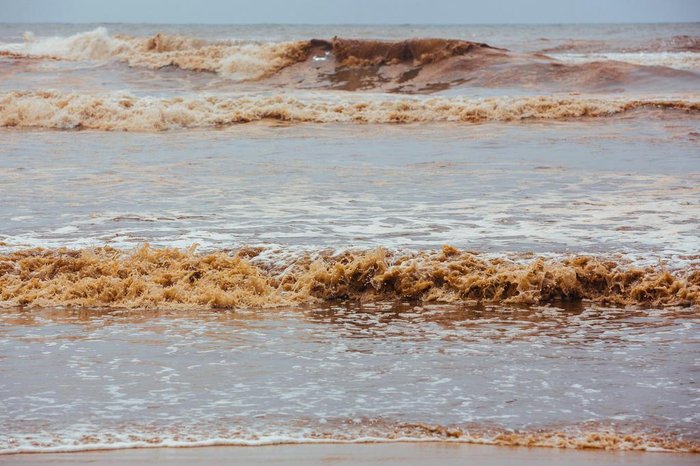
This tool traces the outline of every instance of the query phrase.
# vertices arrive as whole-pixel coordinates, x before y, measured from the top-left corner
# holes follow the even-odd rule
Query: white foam
[[[0,51],[4,51],[14,53],[39,57],[53,57],[71,60],[106,60],[124,52],[130,48],[130,44],[123,40],[111,37],[105,27],[99,27],[94,30],[80,33],[66,37],[51,37],[37,38],[31,31],[24,34],[25,43],[0,44]]]
[[[548,55],[558,60],[569,63],[587,63],[599,61],[616,61],[645,66],[660,66],[683,70],[700,71],[700,53],[693,52],[619,52],[617,53],[592,53],[582,54],[576,53],[552,54]]]

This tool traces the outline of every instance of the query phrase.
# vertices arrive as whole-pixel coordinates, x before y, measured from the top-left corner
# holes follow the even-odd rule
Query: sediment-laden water
[[[696,24],[669,25],[384,27],[69,25],[1,25],[0,31],[0,454],[159,446],[248,445],[293,442],[439,441],[574,448],[692,452],[700,450],[697,368],[700,265],[700,27]]]

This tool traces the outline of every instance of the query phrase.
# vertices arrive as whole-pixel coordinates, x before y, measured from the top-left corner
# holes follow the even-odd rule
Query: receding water
[[[367,437],[390,438],[400,432],[409,439],[441,436],[418,427],[424,424],[451,427],[488,439],[502,430],[538,431],[555,430],[584,438],[589,431],[629,432],[648,437],[650,446],[671,431],[680,439],[697,442],[700,411],[694,374],[698,369],[697,315],[690,311],[632,310],[591,307],[530,309],[380,302],[372,304],[346,304],[268,311],[157,312],[130,311],[6,310],[0,317],[0,352],[4,376],[0,388],[3,401],[1,449],[67,449],[132,442],[162,444],[224,442],[312,441],[319,438],[352,439]]]

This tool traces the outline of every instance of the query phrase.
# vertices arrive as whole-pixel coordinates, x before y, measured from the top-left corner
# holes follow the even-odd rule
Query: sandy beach
[[[639,466],[663,464],[670,466],[696,464],[697,456],[689,454],[634,452],[618,452],[537,448],[519,448],[437,443],[386,443],[382,444],[343,444],[285,445],[258,447],[218,447],[137,449],[91,452],[48,454],[23,454],[0,457],[0,464],[31,465],[51,465],[100,464],[111,465],[153,463],[175,465],[244,464],[299,466],[324,465],[365,465],[380,464],[384,466],[411,466],[440,464],[447,465],[522,465],[565,464],[573,466],[634,465]]]

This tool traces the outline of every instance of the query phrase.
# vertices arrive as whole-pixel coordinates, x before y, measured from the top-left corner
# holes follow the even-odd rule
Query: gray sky
[[[423,24],[536,23],[639,22],[700,22],[700,0],[87,0],[0,0],[0,22],[66,22],[70,23],[99,22],[186,23],[216,23],[233,24],[256,23],[340,24]]]

